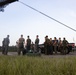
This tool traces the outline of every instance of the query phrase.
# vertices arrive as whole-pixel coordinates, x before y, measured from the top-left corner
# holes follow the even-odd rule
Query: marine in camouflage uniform
[[[39,52],[39,40],[40,42],[39,37],[37,34],[35,41],[35,50],[34,48],[35,52]]]
[[[31,48],[31,40],[29,36],[27,36],[26,44],[27,42],[26,47],[28,53]]]
[[[7,55],[9,46],[10,40],[9,41],[9,36],[8,34],[6,38],[4,38],[3,42],[2,40],[3,48],[2,46],[3,49],[2,54],[3,54]]]
[[[47,35],[45,38],[44,47],[46,56],[47,55],[51,54],[50,53],[50,38],[49,40]]]
[[[58,51],[62,53],[62,41],[60,37],[59,36],[58,45]]]
[[[25,40],[23,37],[23,35],[21,35],[21,37],[19,39],[19,43],[18,44],[19,48],[18,51],[18,55],[20,55],[22,50],[22,54],[23,53]]]
[[[66,54],[68,42],[64,37],[62,42],[63,48],[63,54]]]
[[[56,55],[57,54],[57,50],[58,42],[56,37],[54,37],[53,45],[54,49]]]

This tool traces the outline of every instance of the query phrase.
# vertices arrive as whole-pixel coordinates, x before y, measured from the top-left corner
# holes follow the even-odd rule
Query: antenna
[[[50,19],[51,19],[60,24],[76,32],[76,29],[73,28],[61,22],[50,16],[34,8],[30,6],[23,2],[19,1],[20,3],[26,6],[39,13],[49,18]]]

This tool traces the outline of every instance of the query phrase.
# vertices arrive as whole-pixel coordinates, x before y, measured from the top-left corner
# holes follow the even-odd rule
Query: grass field
[[[23,56],[0,56],[0,75],[76,75],[76,57],[74,56],[70,57],[56,58],[41,57],[37,57]]]

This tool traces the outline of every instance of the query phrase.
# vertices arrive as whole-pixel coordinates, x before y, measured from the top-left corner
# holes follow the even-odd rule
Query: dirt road
[[[62,55],[59,53],[51,55],[47,55],[41,54],[42,57],[65,57],[76,56],[76,51],[72,52],[68,53],[70,54]],[[8,52],[8,56],[17,56],[18,55],[17,52]],[[1,51],[0,54],[1,57],[3,55]],[[22,54],[21,53],[21,55],[22,55]]]

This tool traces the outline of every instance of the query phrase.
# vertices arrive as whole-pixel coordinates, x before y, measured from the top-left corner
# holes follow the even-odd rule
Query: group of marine
[[[59,50],[62,54],[66,54],[66,50],[68,45],[68,42],[64,36],[63,40],[62,41],[60,37],[58,40],[55,36],[53,41],[51,37],[49,40],[48,36],[45,36],[45,40],[43,44],[44,48],[44,54],[48,55],[52,54],[51,55],[55,52],[56,55],[58,51]],[[35,40],[35,44],[32,42],[31,41],[30,36],[27,36],[26,44],[25,47],[26,53],[31,52],[36,52],[34,53],[41,52],[41,48],[39,42],[40,40],[38,35],[37,35]],[[22,34],[20,39],[19,37],[19,40],[15,43],[17,43],[18,53],[18,55],[20,55],[22,50],[24,54],[24,47],[25,39],[24,39]]]
[[[55,36],[53,41],[51,37],[50,40],[47,35],[45,38],[44,46],[45,52],[46,55],[53,54],[54,51],[56,55],[58,51],[62,54],[66,54],[67,53],[68,43],[68,42],[64,36],[63,40],[61,40],[60,36],[58,40]]]
[[[44,47],[44,51],[46,55],[47,55],[51,54],[51,56],[54,52],[56,55],[59,49],[62,54],[66,54],[66,50],[68,45],[68,42],[64,36],[63,40],[62,41],[60,37],[58,40],[55,36],[53,41],[51,37],[49,40],[48,36],[45,36],[45,40],[43,44]],[[25,43],[25,38],[24,40],[23,35],[22,34],[18,40],[17,42],[16,40],[16,44],[18,55],[21,55],[21,51],[23,55],[26,53],[32,52],[30,53],[36,53],[41,52],[40,43],[39,45],[40,40],[38,35],[36,35],[35,43],[32,42],[29,35],[28,37],[27,35],[26,46]],[[10,41],[9,39],[9,35],[8,34],[6,38],[4,38],[4,40],[2,42],[2,54],[7,55]]]

